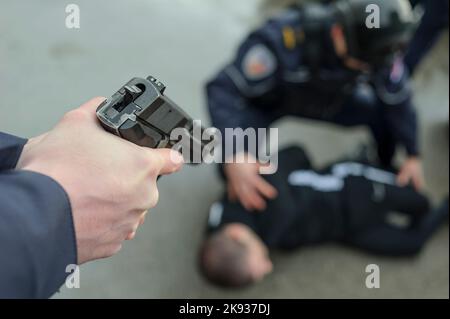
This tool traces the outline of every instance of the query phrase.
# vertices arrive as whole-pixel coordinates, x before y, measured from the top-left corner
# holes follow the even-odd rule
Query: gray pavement
[[[154,75],[167,84],[169,95],[195,117],[208,123],[203,90],[204,83],[214,72],[231,58],[234,49],[246,32],[273,8],[260,0],[158,0],[98,1],[76,0],[81,9],[81,30],[69,30],[64,27],[65,1],[24,1],[2,0],[0,4],[0,130],[27,137],[41,133],[50,128],[67,111],[96,95],[109,95],[132,76]],[[393,259],[376,257],[333,245],[305,248],[291,254],[274,253],[275,272],[263,282],[245,290],[223,290],[213,287],[203,280],[196,269],[197,248],[201,240],[209,204],[219,196],[223,189],[212,166],[184,167],[180,174],[162,179],[159,184],[161,197],[158,207],[153,210],[135,240],[126,243],[119,254],[109,259],[92,262],[81,267],[81,289],[63,289],[55,298],[181,298],[212,297],[317,298],[449,298],[449,249],[448,226],[444,226],[433,238],[420,255],[412,259]],[[448,192],[449,173],[448,142],[449,75],[448,36],[447,32],[422,66],[414,80],[417,106],[420,116],[427,191],[437,201]],[[316,162],[323,163],[352,151],[355,145],[369,138],[363,129],[348,130],[291,118],[278,123],[282,143],[300,142],[307,146]],[[365,286],[365,265],[377,263],[381,269],[381,288],[369,290]]]

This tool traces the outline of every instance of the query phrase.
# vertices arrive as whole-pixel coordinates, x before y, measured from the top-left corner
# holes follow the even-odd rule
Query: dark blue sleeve
[[[49,177],[34,172],[19,170],[6,170],[2,168],[14,166],[24,141],[16,138],[16,145],[13,137],[3,135],[0,139],[0,154],[2,170],[0,172],[0,298],[47,298],[54,294],[65,281],[67,265],[77,263],[76,241],[69,199],[63,188],[55,181]]]
[[[417,66],[423,58],[433,46],[436,42],[443,29],[448,26],[449,16],[448,10],[449,10],[449,0],[424,0],[423,3],[425,11],[419,26],[414,35],[410,43],[405,59],[405,63],[412,75]]]
[[[418,142],[418,132],[417,115],[415,110],[412,104],[411,99],[400,104],[395,107],[387,107],[387,115],[388,125],[391,126],[394,133],[395,138],[403,145],[406,151],[409,156],[416,156],[420,155],[420,152]]]
[[[0,170],[11,169],[15,168],[16,165],[22,151],[23,147],[28,140],[18,137],[0,132]]]
[[[394,137],[399,144],[405,147],[407,153],[412,156],[419,155],[417,114],[412,102],[412,91],[410,83],[409,73],[402,60],[399,58],[390,66],[382,69],[376,73],[374,81],[378,99],[386,114],[386,122],[390,129],[393,133]]]

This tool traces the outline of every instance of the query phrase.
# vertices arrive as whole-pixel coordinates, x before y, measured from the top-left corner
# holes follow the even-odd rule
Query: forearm
[[[388,110],[389,125],[390,125],[396,139],[400,145],[404,147],[409,157],[420,157],[420,149],[418,139],[418,129],[417,116],[416,112],[413,107],[409,101],[396,106],[387,106]]]
[[[0,179],[0,279],[0,298],[48,298],[63,284],[67,275],[66,270],[67,265],[77,263],[77,253],[75,235],[71,212],[70,203],[63,188],[53,180],[47,176],[27,171],[10,170],[1,172]]]

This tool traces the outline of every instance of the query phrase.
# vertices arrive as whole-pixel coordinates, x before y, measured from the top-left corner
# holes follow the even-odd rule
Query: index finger
[[[253,180],[253,184],[262,195],[269,199],[273,199],[277,196],[277,192],[276,188],[260,176],[261,175],[256,175]]]
[[[158,175],[165,175],[173,173],[181,169],[184,160],[182,156],[179,152],[169,149],[161,148],[163,149],[149,149],[152,155],[155,159],[154,163],[154,167],[157,171]]]

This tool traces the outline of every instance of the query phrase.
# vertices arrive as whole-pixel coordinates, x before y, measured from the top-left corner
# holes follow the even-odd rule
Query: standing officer
[[[293,6],[249,35],[240,47],[233,62],[222,70],[207,86],[208,104],[213,123],[223,134],[226,127],[256,128],[267,127],[278,118],[289,115],[324,121],[344,126],[368,125],[378,145],[378,155],[382,165],[390,166],[397,146],[404,146],[408,156],[401,168],[398,178],[400,185],[411,182],[419,189],[423,183],[417,138],[416,114],[411,102],[411,91],[409,85],[409,76],[400,56],[401,50],[408,42],[413,29],[413,17],[410,3],[406,0],[383,1],[379,0],[340,0],[327,4],[310,4]],[[239,199],[245,208],[262,210],[266,207],[265,198],[275,198],[277,191],[258,174],[258,164],[244,163],[227,163],[223,168],[228,181],[228,192],[230,197]],[[244,151],[234,155],[251,158],[257,154],[248,154]]]

